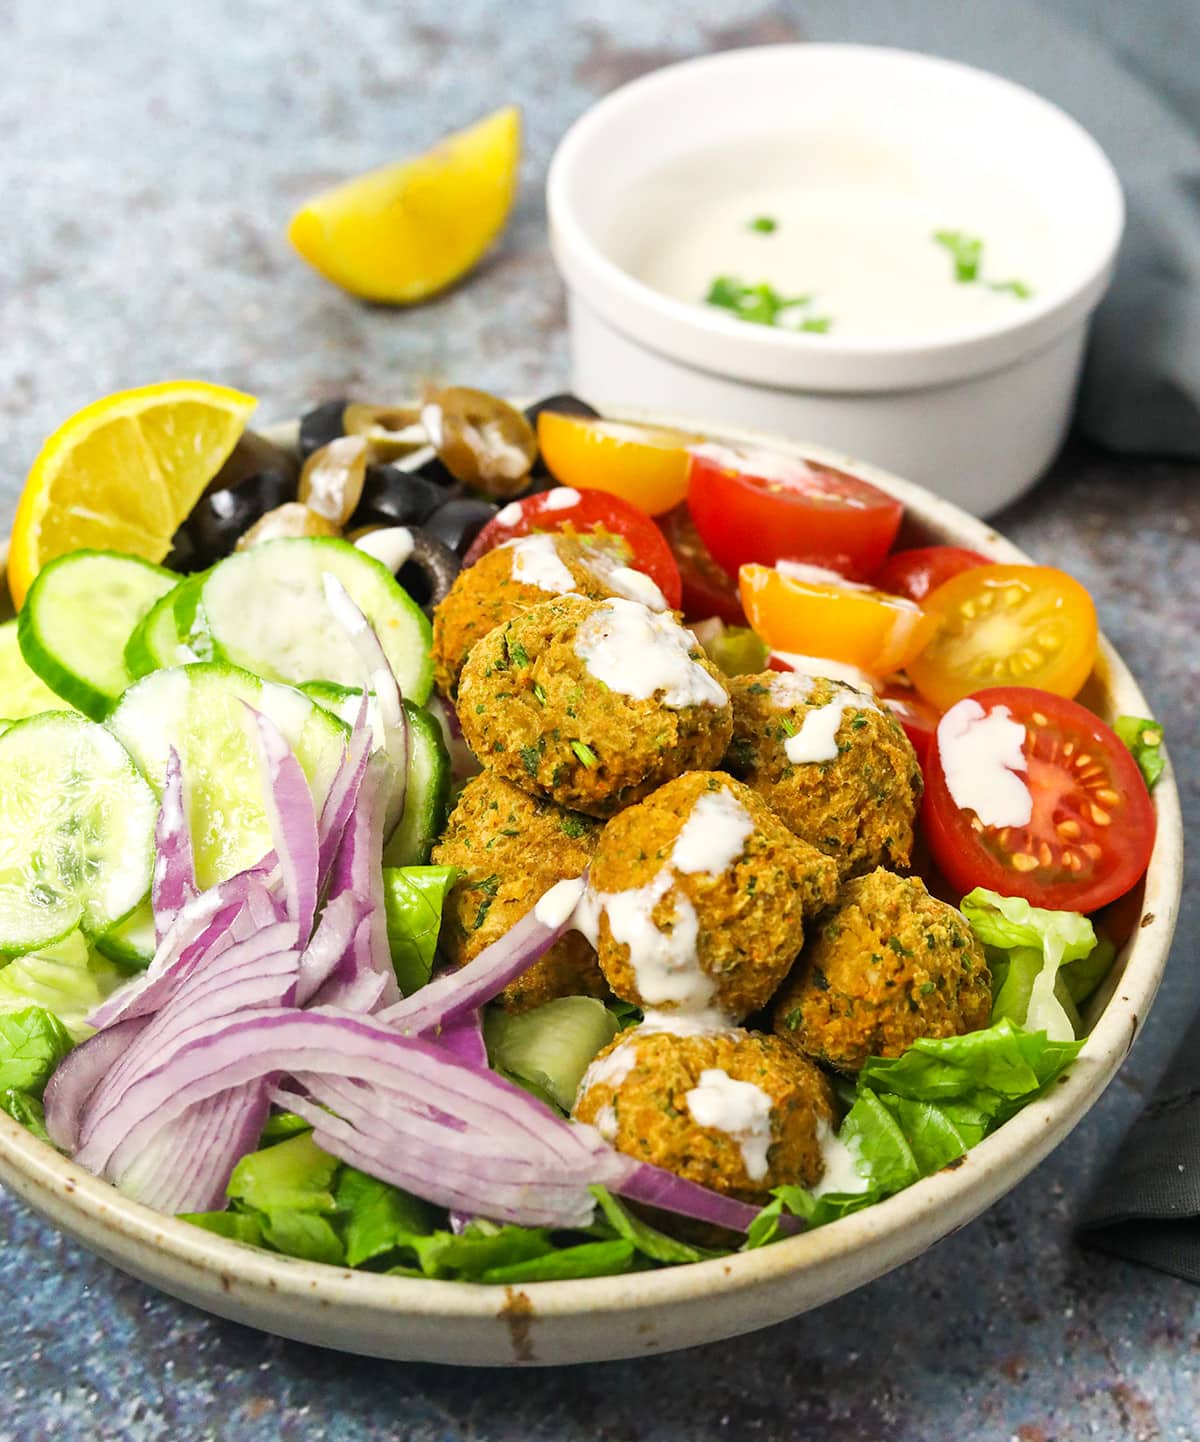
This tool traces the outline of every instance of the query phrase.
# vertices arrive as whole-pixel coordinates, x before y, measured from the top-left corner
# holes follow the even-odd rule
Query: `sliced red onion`
[[[630,1174],[611,1189],[629,1200],[721,1227],[734,1232],[745,1233],[758,1214],[759,1208],[721,1194],[648,1163],[635,1163]],[[784,1230],[793,1230],[789,1224]]]
[[[383,892],[382,862],[388,762],[378,753],[370,755],[355,809],[346,827],[331,869],[327,896],[330,902],[347,890],[366,900],[370,909],[356,932],[351,955],[352,964],[339,972],[340,982],[346,985],[356,982],[362,972],[384,978],[377,1005],[391,1006],[400,996],[386,934],[386,910]]]
[[[175,748],[170,747],[166,773],[155,835],[156,853],[152,892],[152,907],[155,920],[156,940],[160,942],[186,902],[194,898],[196,891],[190,833],[187,824],[180,760]]]
[[[301,956],[295,1004],[305,1006],[338,971],[346,961],[360,926],[370,910],[370,902],[351,890],[345,890],[327,903],[311,940]]]
[[[301,766],[275,723],[264,714],[248,706],[256,725],[264,776],[264,801],[282,881],[288,914],[296,923],[299,935],[305,939],[310,935],[315,915],[318,886],[318,843],[317,824],[311,791]]]
[[[479,1012],[466,1012],[458,1015],[429,1038],[465,1065],[479,1069],[486,1069],[489,1064]]]
[[[573,909],[584,890],[584,879],[559,882],[503,936],[480,952],[478,956],[459,970],[438,977],[407,998],[379,1013],[379,1018],[406,1035],[430,1034],[463,1014],[476,1010],[500,993],[508,983],[525,972],[561,938],[570,926]]]
[[[367,618],[335,575],[325,571],[322,578],[326,603],[334,617],[346,632],[363,668],[367,688],[374,693],[377,712],[384,739],[384,751],[394,773],[385,822],[385,835],[390,835],[403,812],[406,792],[409,755],[408,725],[399,688],[381,642]]]
[[[45,1120],[48,1133],[56,1146],[73,1153],[79,1144],[80,1124],[84,1109],[91,1100],[104,1077],[150,1023],[151,1017],[130,1017],[110,1025],[70,1051],[51,1076],[44,1093]]]
[[[367,722],[367,699],[365,691],[347,749],[326,795],[319,822],[319,878],[322,889],[326,885],[331,867],[350,817],[354,811],[370,754],[372,738]]]

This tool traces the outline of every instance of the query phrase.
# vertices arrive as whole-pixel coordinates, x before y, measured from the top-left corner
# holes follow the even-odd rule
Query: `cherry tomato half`
[[[872,584],[878,589],[922,603],[929,593],[953,576],[972,568],[992,564],[991,558],[973,550],[951,546],[930,546],[892,552],[872,578]]]
[[[507,541],[538,531],[569,531],[582,536],[599,530],[622,537],[631,550],[630,564],[647,575],[658,585],[670,609],[678,609],[681,602],[681,585],[678,567],[660,530],[644,512],[619,497],[598,491],[559,487],[509,503],[482,529],[464,556],[464,567],[472,564],[484,554]]]
[[[655,516],[673,509],[687,494],[689,457],[686,447],[699,438],[676,431],[545,411],[538,415],[537,434],[542,457],[553,476],[563,485],[612,493]]]
[[[660,518],[658,523],[679,568],[682,588],[682,606],[686,618],[700,620],[716,615],[731,625],[745,625],[746,621],[735,580],[716,564],[696,529],[686,504],[681,504]]]
[[[966,725],[994,724],[997,712],[1022,728],[1026,773],[1008,770],[1006,786],[1016,777],[1027,787],[1033,805],[1027,824],[987,825],[972,807],[961,805],[965,775],[987,789],[986,773],[1005,769],[988,742],[971,748],[961,767],[947,766],[945,727],[954,728],[959,706],[942,721],[927,761],[923,827],[937,866],[961,895],[978,885],[1048,908],[1090,912],[1129,891],[1148,866],[1155,833],[1155,813],[1145,783],[1129,751],[1110,728],[1080,704],[1045,691],[1021,687],[998,687],[981,691],[963,701]],[[988,793],[972,790],[978,800]]]
[[[739,574],[740,594],[749,623],[773,651],[827,656],[877,676],[900,669],[925,646],[937,624],[916,604],[840,578],[821,569],[784,561],[777,568],[755,565],[743,565]]]
[[[1095,660],[1098,633],[1095,607],[1085,587],[1064,572],[1051,567],[1001,564],[982,566],[961,572],[929,594],[922,605],[939,622],[937,633],[928,646],[908,667],[909,678],[927,700],[942,711],[984,686],[1012,684],[1032,686],[1071,698],[1082,688]]]
[[[902,514],[901,502],[855,476],[815,462],[773,452],[704,444],[691,448],[688,501],[697,529],[717,562],[733,575],[746,563],[772,564],[783,557],[822,566],[858,580],[871,575],[880,565],[895,538]]]

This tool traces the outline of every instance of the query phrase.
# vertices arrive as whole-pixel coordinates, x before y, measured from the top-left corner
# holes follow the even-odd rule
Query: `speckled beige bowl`
[[[1023,1179],[1078,1123],[1122,1064],[1158,988],[1174,928],[1182,878],[1182,827],[1177,793],[1169,766],[1155,792],[1158,836],[1145,883],[1140,923],[1122,951],[1107,985],[1088,1010],[1090,1034],[1078,1060],[1046,1098],[1022,1111],[958,1163],[867,1211],[760,1250],[697,1264],[633,1275],[502,1288],[380,1276],[287,1259],[224,1239],[138,1205],[55,1153],[0,1112],[0,1180],[56,1226],[122,1269],[205,1310],[281,1335],[365,1355],[466,1365],[557,1364],[635,1356],[709,1342],[778,1322],[837,1297],[907,1261],[984,1210]],[[856,462],[854,470],[904,500],[906,543],[943,542],[964,545],[1008,561],[1028,559],[986,525],[912,484]],[[1104,640],[1084,698],[1100,715],[1149,714],[1146,702],[1120,657]],[[721,430],[730,439],[786,446],[838,466],[848,459],[816,446],[798,446],[754,433]],[[694,431],[705,428],[679,418],[656,416],[654,420]]]

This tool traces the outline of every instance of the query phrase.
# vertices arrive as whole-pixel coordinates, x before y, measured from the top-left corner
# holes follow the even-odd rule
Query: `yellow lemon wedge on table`
[[[9,588],[18,608],[40,567],[55,557],[80,548],[113,549],[159,563],[169,553],[173,535],[235,446],[257,401],[237,390],[185,379],[110,394],[76,413],[46,440],[27,478],[14,519],[8,563]]]
[[[516,192],[521,136],[520,111],[512,105],[495,112],[468,128],[450,135],[426,153],[374,170],[313,197],[291,219],[288,235],[300,255],[329,280],[363,299],[400,304],[416,304],[456,282],[479,261],[505,226]]]

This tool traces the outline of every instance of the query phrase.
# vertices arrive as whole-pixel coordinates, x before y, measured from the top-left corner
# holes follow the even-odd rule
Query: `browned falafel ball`
[[[644,1008],[688,1011],[712,1010],[739,1020],[765,1005],[788,973],[803,943],[805,918],[819,912],[836,895],[837,867],[819,851],[793,836],[753,791],[724,773],[692,772],[668,783],[606,823],[593,858],[586,904],[593,914],[600,964],[615,994]]]
[[[431,855],[435,864],[461,867],[464,873],[451,890],[445,907],[440,946],[457,965],[465,964],[508,931],[557,881],[580,876],[589,864],[601,829],[598,821],[534,797],[487,771],[467,782]],[[577,931],[568,931],[541,959],[504,989],[498,1000],[510,1010],[524,1010],[565,995],[605,996],[608,990],[591,943]]]
[[[462,669],[472,645],[496,626],[558,594],[578,594],[600,600],[615,595],[632,596],[655,609],[665,609],[665,601],[650,578],[625,566],[627,546],[620,538],[601,531],[584,538],[565,532],[546,532],[514,539],[488,552],[458,575],[449,592],[434,611],[432,652],[438,691],[454,699]]]
[[[770,671],[730,680],[734,722],[732,740],[722,765],[756,790],[794,833],[836,860],[842,878],[861,874],[880,865],[903,869],[909,865],[914,837],[914,822],[923,784],[916,753],[899,723],[871,697],[837,680]]]
[[[695,640],[672,616],[623,598],[596,601],[579,596],[564,596],[543,602],[493,630],[473,647],[460,679],[458,713],[465,738],[479,760],[506,780],[572,809],[608,817],[684,771],[713,767],[726,749],[732,726],[727,688]]]
[[[724,1194],[753,1203],[767,1200],[772,1188],[782,1185],[815,1186],[824,1172],[821,1139],[834,1120],[831,1086],[816,1066],[780,1039],[735,1028],[715,1033],[674,1034],[645,1025],[625,1031],[593,1061],[581,1081],[573,1116],[595,1126],[616,1149]]]
[[[986,1027],[992,1004],[990,976],[983,948],[959,910],[929,895],[923,882],[879,869],[845,883],[834,906],[826,913],[774,1003],[775,1032],[792,1040],[803,1052],[843,1071],[858,1071],[869,1056],[896,1057],[919,1038],[945,1038]]]

